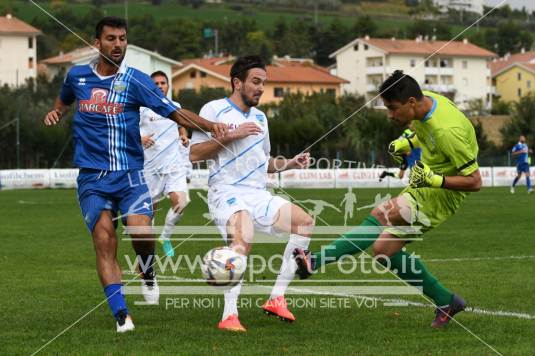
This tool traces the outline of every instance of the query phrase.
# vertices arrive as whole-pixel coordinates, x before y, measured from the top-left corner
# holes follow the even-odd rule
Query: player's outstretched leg
[[[391,241],[396,239],[395,235],[387,234],[382,234],[374,245],[374,253],[376,257],[381,256],[377,261],[392,270],[401,278],[416,287],[422,288],[423,293],[432,300],[437,307],[435,313],[435,317],[431,326],[435,328],[441,327],[449,323],[452,317],[459,312],[465,310],[466,304],[460,296],[454,294],[442,285],[428,270],[424,263],[418,257],[409,254],[401,249],[405,243],[400,241]]]
[[[286,232],[290,233],[289,240],[284,250],[281,267],[269,299],[261,308],[268,314],[276,316],[282,320],[290,322],[295,321],[295,317],[288,308],[286,300],[284,296],[288,286],[295,276],[297,267],[294,261],[293,254],[294,250],[299,249],[303,250],[308,248],[310,242],[310,238],[314,225],[314,219],[299,207],[290,203],[284,203],[278,210],[276,219],[274,223],[274,230]]]
[[[241,254],[248,255],[250,251],[254,232],[254,227],[252,219],[246,210],[240,210],[231,215],[227,222],[226,231],[227,241],[232,249]],[[224,309],[222,318],[218,325],[219,329],[237,332],[245,332],[246,328],[241,323],[238,316],[238,310],[237,305],[243,281],[240,281],[240,283],[228,290],[224,291]]]
[[[358,227],[347,233],[343,234],[340,238],[325,246],[322,246],[320,251],[313,253],[308,252],[303,249],[294,249],[294,255],[297,266],[296,274],[302,279],[310,277],[313,273],[324,265],[338,261],[342,257],[346,255],[353,255],[365,251],[379,236],[382,230],[382,225],[374,216],[370,215]]]
[[[219,329],[238,332],[245,332],[246,330],[239,321],[238,314],[237,304],[239,296],[243,282],[243,280],[229,290],[224,292],[224,308],[222,320],[219,322],[218,327]]]
[[[103,211],[100,216],[92,231],[92,235],[96,254],[97,266],[97,270],[108,304],[113,315],[116,320],[116,328],[117,332],[122,333],[129,331],[134,330],[134,325],[127,309],[125,298],[122,292],[121,274],[121,270],[116,257],[117,249],[117,240],[114,226],[112,220],[110,211]]]
[[[145,228],[147,229],[146,233],[140,232],[141,233],[131,234],[132,240],[132,245],[136,253],[141,274],[141,283],[142,293],[147,304],[151,304],[155,305],[159,303],[159,288],[153,266],[155,262],[155,241],[154,237],[151,233],[151,223],[152,217],[145,215],[138,215],[134,214],[127,217],[127,223],[128,227]]]

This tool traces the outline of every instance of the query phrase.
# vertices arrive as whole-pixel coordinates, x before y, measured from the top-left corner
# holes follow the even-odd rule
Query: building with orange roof
[[[440,93],[449,97],[462,106],[466,106],[472,100],[483,100],[489,107],[492,99],[491,93],[492,89],[490,66],[491,60],[496,57],[494,53],[473,44],[466,40],[449,42],[443,41],[430,40],[419,37],[414,40],[408,40],[373,38],[367,36],[363,38],[357,38],[330,55],[330,57],[336,59],[335,71],[337,75],[348,80],[349,84],[344,85],[344,90],[348,92],[354,92],[364,95],[370,100],[372,105],[382,105],[377,96],[380,85],[388,76],[396,70],[402,70],[413,77],[421,84],[423,89]]]
[[[342,92],[341,87],[349,82],[341,78],[330,74],[327,69],[314,64],[311,59],[279,58],[275,57],[272,64],[267,66],[267,80],[262,98],[262,103],[278,103],[286,94],[300,92],[307,95],[317,92],[331,93],[335,96],[339,96]],[[218,57],[216,58],[207,58],[183,60],[183,66],[177,67],[173,74],[173,86],[175,94],[182,89],[192,89],[199,91],[202,87],[230,89],[230,70],[235,57]]]
[[[494,60],[491,64],[491,71],[495,95],[501,100],[505,102],[518,102],[521,97],[533,92],[535,88],[535,51],[521,51],[520,53],[514,54],[509,54],[501,58]]]
[[[36,47],[36,36],[40,35],[41,31],[18,19],[10,14],[4,16],[0,16],[0,85],[21,86],[28,78],[35,78],[37,74],[37,65],[36,60],[37,56]]]

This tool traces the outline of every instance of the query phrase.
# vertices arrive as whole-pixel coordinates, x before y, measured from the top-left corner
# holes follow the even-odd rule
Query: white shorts
[[[279,209],[290,202],[263,189],[227,187],[222,188],[218,187],[216,188],[210,188],[208,192],[208,202],[209,210],[224,240],[226,241],[227,235],[227,224],[230,217],[235,213],[242,210],[247,211],[253,219],[255,230],[261,232],[271,234],[275,233],[273,225],[278,215]]]
[[[171,192],[185,192],[188,197],[188,188],[186,178],[186,170],[178,170],[167,173],[151,172],[145,172],[145,180],[148,186],[152,199],[156,202],[162,200]]]

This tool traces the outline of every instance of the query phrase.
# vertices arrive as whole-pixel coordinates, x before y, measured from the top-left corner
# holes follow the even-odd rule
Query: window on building
[[[277,98],[283,97],[284,95],[284,89],[279,87],[275,87],[274,90],[274,96]]]
[[[366,52],[369,48],[369,47],[366,43],[364,46],[364,50],[366,50]]]
[[[440,62],[440,67],[442,68],[446,68],[450,66],[449,64],[449,60],[445,59],[441,59]]]
[[[29,57],[28,60],[28,67],[29,69],[33,69],[34,65],[34,61],[33,57]]]
[[[521,81],[522,79],[522,73],[517,73],[517,77],[518,81]]]
[[[468,67],[468,62],[465,60],[463,60],[462,63],[462,67],[463,69],[467,69]]]
[[[359,43],[355,44],[353,48],[354,48],[354,51],[358,51],[359,49],[359,44],[357,44]]]
[[[33,37],[28,37],[28,48],[31,49],[33,48]]]
[[[200,74],[201,78],[205,78],[207,76],[206,72],[201,71]]]
[[[518,97],[522,97],[522,89],[520,88],[518,88],[517,94],[518,92]]]
[[[330,88],[326,90],[326,93],[331,96],[334,97],[336,96],[336,91],[337,90]]]
[[[527,88],[530,89],[531,89],[531,80],[528,80],[527,83]]]
[[[468,83],[468,78],[463,78],[463,86],[466,86],[464,87],[468,86],[469,82]]]
[[[411,67],[415,67],[416,65],[416,60],[415,59],[411,59],[410,61],[410,65]]]
[[[195,78],[196,76],[196,71],[195,70],[191,72],[190,73],[190,78]]]

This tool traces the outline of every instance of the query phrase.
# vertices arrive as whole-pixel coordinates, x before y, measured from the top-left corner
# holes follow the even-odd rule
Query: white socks
[[[293,280],[297,266],[293,257],[293,252],[297,247],[305,250],[309,248],[310,238],[301,236],[296,234],[291,234],[283,255],[283,260],[281,268],[272,291],[270,299],[273,299],[283,295],[291,281]]]
[[[224,320],[229,316],[233,314],[238,315],[237,303],[243,282],[243,278],[237,285],[228,290],[224,291],[224,308],[222,320]]]
[[[160,239],[163,240],[169,239],[169,238],[172,234],[173,229],[175,225],[179,222],[182,216],[182,214],[180,213],[176,213],[171,207],[167,213],[165,220],[165,225],[161,234]]]

